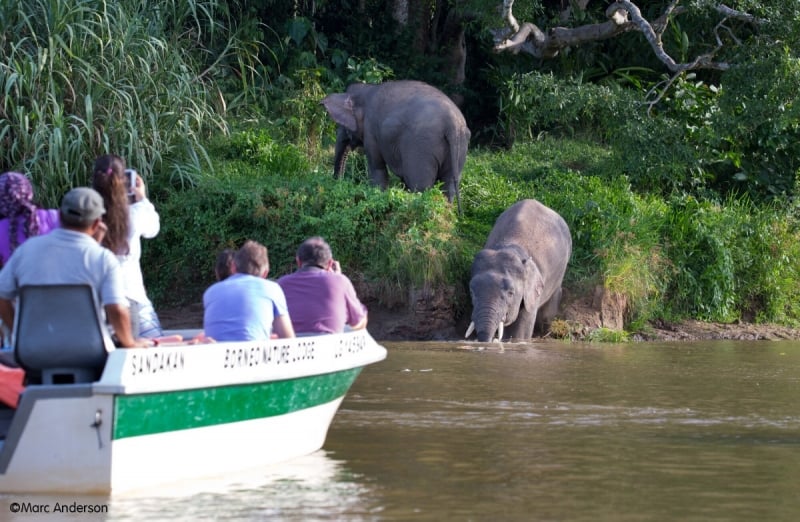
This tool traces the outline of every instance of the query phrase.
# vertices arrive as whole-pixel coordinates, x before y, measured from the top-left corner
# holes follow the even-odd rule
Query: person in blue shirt
[[[266,247],[249,239],[236,253],[234,257],[236,273],[210,286],[203,295],[204,313],[204,335],[217,341],[234,341],[267,340],[273,337],[286,338],[295,336],[283,290],[276,282],[266,279],[269,272],[268,253]]]

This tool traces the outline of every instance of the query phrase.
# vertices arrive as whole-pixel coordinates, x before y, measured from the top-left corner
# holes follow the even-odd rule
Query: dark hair
[[[316,266],[325,269],[333,256],[331,249],[327,242],[321,236],[315,236],[305,240],[298,248],[296,255],[302,266]]]
[[[129,218],[128,195],[126,177],[124,172],[126,167],[124,159],[116,155],[110,154],[98,157],[94,163],[92,182],[92,187],[102,195],[106,211],[103,220],[108,229],[103,240],[103,245],[117,255],[127,255],[129,251],[128,238],[129,226]]]
[[[234,258],[237,273],[254,275],[259,277],[269,271],[269,265],[268,252],[265,246],[253,240],[248,240],[243,245],[236,253]]]
[[[217,280],[223,280],[225,279],[234,273],[235,264],[235,251],[232,249],[223,249],[217,256],[214,269]]]

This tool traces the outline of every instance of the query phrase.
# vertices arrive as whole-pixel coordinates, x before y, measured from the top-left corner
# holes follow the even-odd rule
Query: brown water
[[[599,345],[548,343],[506,345],[504,350],[453,343],[387,343],[388,360],[365,369],[350,391],[332,425],[324,450],[280,467],[189,483],[143,495],[98,500],[109,505],[109,514],[85,516],[79,520],[174,520],[401,521],[405,520],[682,521],[800,520],[800,342],[725,342]],[[9,498],[0,500],[0,520],[7,520]],[[13,520],[37,520],[27,513]],[[52,515],[41,520],[60,520]]]

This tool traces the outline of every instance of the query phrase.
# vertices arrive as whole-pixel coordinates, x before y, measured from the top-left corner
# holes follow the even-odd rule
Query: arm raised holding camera
[[[160,232],[160,218],[154,206],[147,198],[146,186],[142,176],[138,174],[135,170],[129,169],[135,174],[131,187],[131,196],[132,202],[130,208],[132,226],[136,228],[135,233],[147,239],[155,237]]]

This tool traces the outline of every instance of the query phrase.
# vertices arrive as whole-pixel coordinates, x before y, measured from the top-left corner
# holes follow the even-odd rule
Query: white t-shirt
[[[140,262],[141,256],[141,238],[153,238],[160,232],[160,218],[152,203],[146,198],[129,205],[129,233],[128,237],[129,253],[118,257],[122,267],[122,271],[125,287],[126,296],[130,299],[139,303],[149,303],[144,285]]]
[[[30,284],[46,285],[51,284],[90,284],[97,293],[102,305],[119,304],[127,307],[128,303],[125,294],[121,268],[116,256],[107,249],[99,245],[96,240],[86,233],[59,228],[46,235],[31,237],[16,249],[0,272],[0,297],[11,301],[17,297],[19,287]]]

